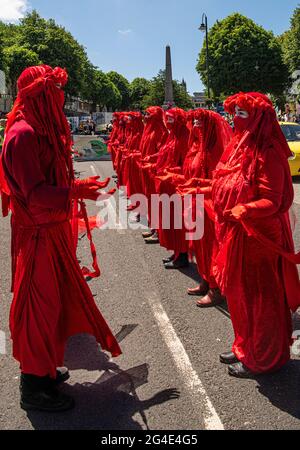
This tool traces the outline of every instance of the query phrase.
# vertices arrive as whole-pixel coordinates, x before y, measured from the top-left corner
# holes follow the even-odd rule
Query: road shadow
[[[49,414],[38,412],[28,412],[27,415],[34,429],[40,430],[134,430],[149,429],[147,418],[145,412],[152,407],[179,398],[180,394],[176,389],[163,390],[148,400],[140,401],[136,389],[148,383],[149,365],[143,364],[125,371],[105,353],[101,351],[94,337],[87,335],[79,335],[70,339],[66,350],[65,363],[71,371],[83,369],[89,371],[99,371],[99,378],[93,383],[87,383],[71,385],[66,384],[60,389],[67,394],[72,395],[76,403],[75,409],[66,413],[54,414]],[[135,330],[138,325],[131,324],[123,326],[116,336],[119,343]],[[135,419],[136,413],[141,418],[140,422]]]
[[[178,399],[181,394],[175,389],[170,389],[159,392],[151,398],[143,401],[139,399],[136,393],[137,388],[148,382],[148,366],[146,364],[122,372],[116,375],[107,371],[94,383],[77,384],[73,386],[66,385],[62,388],[63,392],[73,396],[76,403],[75,409],[69,412],[54,415],[35,412],[28,412],[27,416],[35,430],[136,430],[149,429],[148,423],[146,415],[146,411],[155,406],[166,402]],[[138,415],[141,420],[137,421]]]
[[[189,266],[189,267],[182,269],[178,270],[183,274],[188,278],[189,278],[197,283],[197,285],[199,285],[201,281],[201,277],[200,276],[197,268],[197,264],[193,262],[191,262]]]
[[[89,371],[118,370],[118,365],[111,361],[108,355],[102,352],[96,340],[93,336],[82,334],[73,337],[69,339],[65,354],[65,363],[69,370],[78,370],[83,369]],[[116,335],[116,339],[120,343],[139,326],[135,324],[123,325],[121,329]]]
[[[257,388],[260,394],[264,396],[277,408],[300,420],[300,360],[292,360],[279,372],[275,374],[262,376],[255,378],[258,384]]]

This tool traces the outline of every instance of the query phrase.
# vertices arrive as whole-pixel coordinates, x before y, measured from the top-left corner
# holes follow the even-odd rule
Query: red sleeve
[[[45,177],[40,167],[39,154],[39,144],[36,136],[34,132],[26,129],[20,133],[8,143],[7,155],[10,160],[10,166],[11,176],[29,205],[34,205],[49,208],[66,210],[68,206],[69,192],[69,188],[63,188],[47,185]]]
[[[264,156],[260,158],[259,164],[258,181],[258,198],[253,202],[245,205],[247,210],[248,210],[247,217],[254,218],[263,218],[275,214],[281,207],[284,188],[284,181],[285,177],[282,165],[273,148],[267,149]]]

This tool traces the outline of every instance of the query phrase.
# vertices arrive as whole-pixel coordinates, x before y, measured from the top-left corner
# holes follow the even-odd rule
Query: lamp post
[[[199,28],[199,29],[201,32],[205,32],[206,38],[206,60],[207,78],[207,84],[208,100],[210,100],[210,87],[209,68],[209,55],[208,36],[208,20],[206,15],[205,12],[202,16],[202,23]]]

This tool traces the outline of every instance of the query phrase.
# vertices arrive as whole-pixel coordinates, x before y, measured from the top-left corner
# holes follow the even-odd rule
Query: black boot
[[[163,263],[166,264],[170,262],[174,261],[175,257],[175,254],[173,254],[173,255],[167,258],[165,258],[163,259]]]
[[[228,371],[229,375],[236,378],[249,379],[253,379],[255,376],[255,374],[250,371],[245,365],[240,362],[233,364],[228,367]]]
[[[156,231],[152,236],[146,239],[145,238],[145,243],[148,245],[159,244],[159,239],[158,234]]]
[[[239,361],[233,352],[227,352],[229,353],[224,353],[220,355],[220,362],[224,364],[230,365],[238,363]]]
[[[173,261],[169,262],[165,264],[164,265],[166,269],[180,269],[189,267],[189,263],[188,254],[186,253],[181,253],[178,258]]]
[[[70,374],[67,368],[65,367],[60,367],[62,368],[57,368],[57,376],[55,380],[53,380],[56,385],[62,384],[63,383],[69,380],[70,376]]]
[[[53,412],[53,413],[66,411],[72,409],[75,405],[73,398],[67,395],[62,393],[55,388],[55,382],[48,377],[38,377],[33,375],[21,374],[20,391],[21,397],[20,404],[21,408],[27,411],[32,411]]]

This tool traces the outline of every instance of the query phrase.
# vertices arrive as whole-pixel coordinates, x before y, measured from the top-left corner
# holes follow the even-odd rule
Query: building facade
[[[191,98],[195,109],[200,108],[205,108],[207,105],[207,98],[204,92],[195,92]]]

